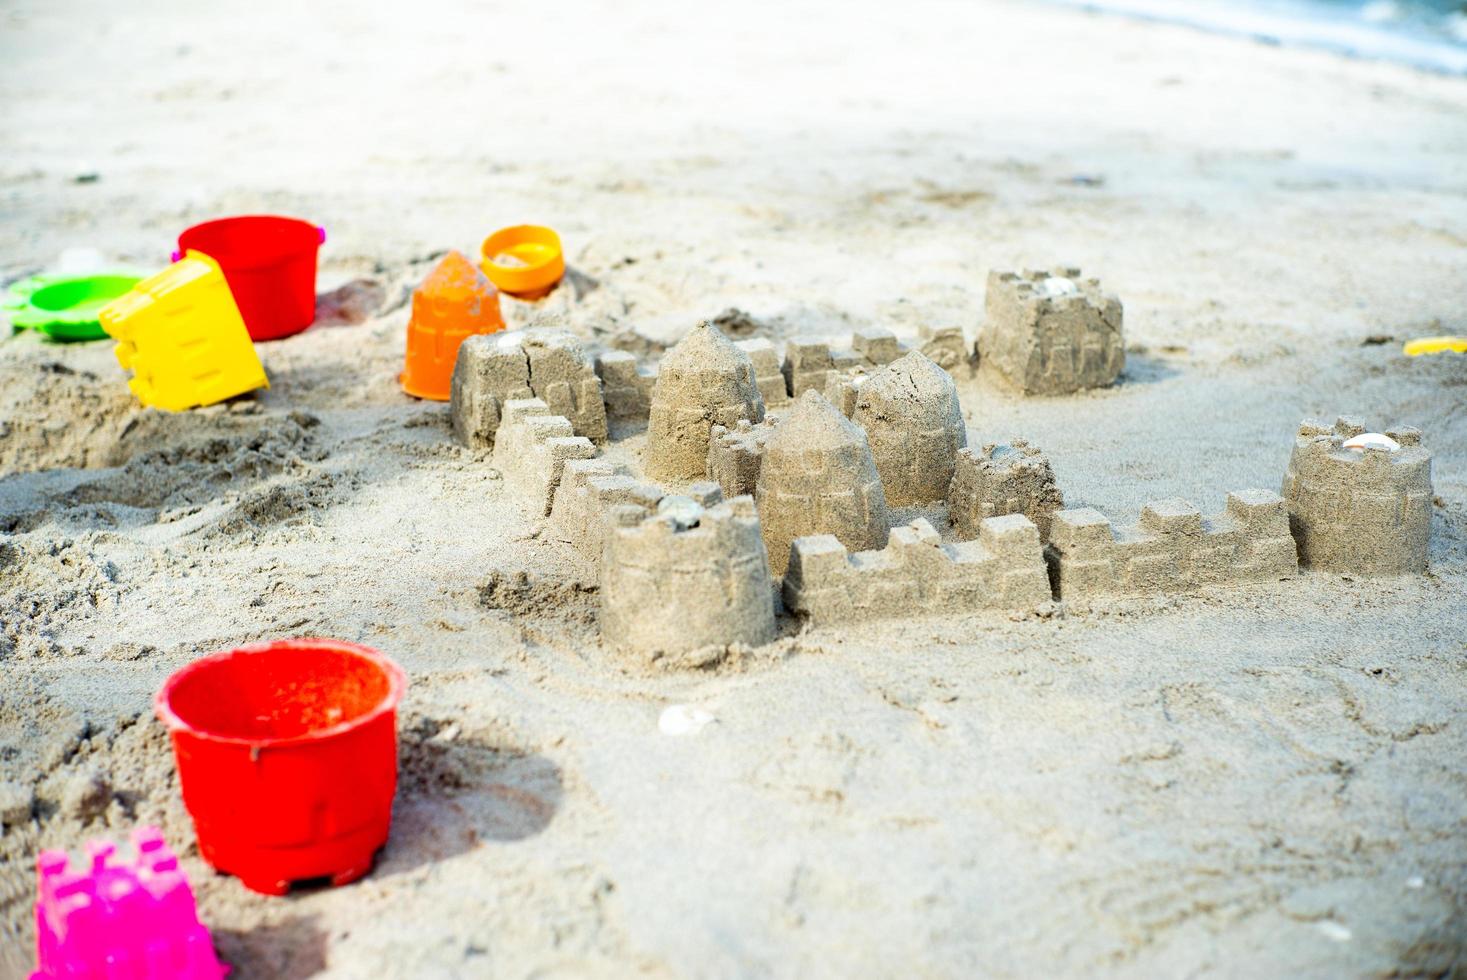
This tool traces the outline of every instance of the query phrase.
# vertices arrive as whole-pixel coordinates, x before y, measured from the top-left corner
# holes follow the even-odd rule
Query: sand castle
[[[552,415],[547,404],[541,399],[511,399],[505,403],[492,457],[494,464],[502,473],[507,486],[524,497],[532,514],[542,516],[548,513],[566,461],[578,459],[589,459],[597,455],[596,447],[586,437],[576,435],[569,420],[562,416]]]
[[[755,494],[772,571],[782,576],[788,563],[791,544],[797,537],[829,533],[847,547],[862,550],[879,547],[887,539],[889,520],[884,490],[864,431],[843,416],[818,392],[807,391],[766,442]]]
[[[450,402],[453,428],[458,441],[475,449],[493,446],[505,403],[514,399],[539,398],[552,413],[569,419],[575,434],[600,442],[607,437],[607,415],[600,378],[576,337],[564,331],[544,327],[508,333],[469,336],[461,344],[452,375]]]
[[[713,425],[732,426],[742,419],[757,422],[764,418],[764,405],[749,356],[732,344],[719,330],[705,323],[695,328],[666,354],[661,364],[652,395],[644,469],[649,479],[665,482],[680,482],[705,476],[710,431]]]
[[[954,614],[989,608],[1031,607],[1052,598],[1038,529],[1025,516],[1016,514],[982,520],[978,539],[945,546],[931,524],[922,518],[891,531],[886,548],[853,554],[829,533],[795,540],[782,588],[786,607],[817,625],[897,616]]]
[[[600,573],[601,627],[603,638],[613,646],[651,656],[679,654],[711,646],[761,645],[774,640],[774,596],[764,544],[752,498],[740,497],[694,513],[667,514],[646,518],[637,506],[615,508]]]
[[[1053,514],[1063,507],[1063,497],[1048,459],[1038,448],[1018,439],[1009,444],[987,444],[977,451],[967,448],[957,451],[952,481],[947,495],[950,521],[961,540],[976,537],[983,519],[1009,514],[1024,514],[1036,525],[1042,542],[1048,542]]]
[[[1319,570],[1367,575],[1393,575],[1424,572],[1427,568],[1432,503],[1431,454],[1420,444],[1421,434],[1416,428],[1401,426],[1384,433],[1399,446],[1393,449],[1370,446],[1358,451],[1345,447],[1345,442],[1366,432],[1364,424],[1354,417],[1340,417],[1333,426],[1313,419],[1301,423],[1282,486],[1301,565]]]
[[[783,408],[806,390],[817,390],[830,397],[830,380],[869,372],[887,364],[913,349],[900,342],[891,331],[881,328],[866,328],[853,335],[850,349],[835,349],[826,341],[798,337],[789,342],[783,360],[771,340],[759,338],[734,342],[733,346],[745,353],[753,366],[755,381],[767,409]],[[641,363],[632,353],[610,350],[596,357],[595,370],[601,381],[606,414],[612,420],[643,420],[649,417],[658,371]],[[970,356],[959,326],[935,328],[921,326],[917,349],[944,370],[952,372]]]
[[[998,375],[1025,394],[1056,395],[1113,384],[1124,368],[1125,350],[1122,326],[1122,305],[1117,297],[1103,292],[1097,279],[1081,279],[1079,268],[1062,268],[1050,271],[990,271],[987,282],[986,319],[978,338],[979,370]]]
[[[1283,499],[1270,491],[1253,489],[1228,494],[1225,512],[1205,519],[1194,505],[1176,498],[1147,503],[1136,526],[1116,529],[1102,513],[1090,508],[1061,510],[1054,513],[1046,554],[1057,597],[1067,599],[1103,594],[1179,593],[1205,585],[1274,580],[1295,575],[1299,566]]]
[[[919,505],[945,499],[952,481],[955,455],[966,443],[966,428],[953,379],[921,352],[911,351],[870,376],[855,389],[855,407],[851,419],[866,431],[889,506]]]

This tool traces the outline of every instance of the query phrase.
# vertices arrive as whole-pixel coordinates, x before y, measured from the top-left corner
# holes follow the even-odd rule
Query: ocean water
[[[1452,74],[1467,74],[1467,0],[1054,0],[1067,5],[1180,24],[1223,33],[1255,37],[1276,43],[1317,47],[1359,57],[1385,59]]]

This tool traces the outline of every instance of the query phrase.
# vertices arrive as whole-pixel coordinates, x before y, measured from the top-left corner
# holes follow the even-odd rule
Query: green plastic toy
[[[140,276],[126,272],[103,272],[84,275],[38,275],[13,283],[0,307],[8,314],[15,330],[32,329],[40,331],[57,341],[80,341],[100,339],[106,336],[98,320],[98,314],[102,307],[128,292],[141,280]]]

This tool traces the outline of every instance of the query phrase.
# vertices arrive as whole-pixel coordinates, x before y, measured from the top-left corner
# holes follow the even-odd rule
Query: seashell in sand
[[[715,716],[706,710],[690,705],[678,704],[667,707],[660,715],[658,725],[660,731],[665,735],[676,736],[696,735],[705,727],[716,720]]]
[[[1044,296],[1052,298],[1078,294],[1079,290],[1075,283],[1068,278],[1051,276],[1044,279],[1040,284],[1040,291]]]
[[[667,517],[680,529],[686,529],[698,526],[703,513],[703,507],[690,497],[682,495],[669,495],[662,498],[657,507],[658,516]]]
[[[1391,452],[1397,451],[1400,447],[1397,441],[1381,433],[1362,433],[1343,442],[1343,448],[1362,453],[1367,449],[1379,449]]]

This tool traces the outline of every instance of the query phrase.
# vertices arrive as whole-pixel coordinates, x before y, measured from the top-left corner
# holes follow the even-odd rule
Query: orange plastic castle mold
[[[450,400],[452,374],[460,343],[470,335],[500,332],[505,328],[497,289],[461,252],[452,251],[443,258],[413,295],[411,316],[407,328],[405,367],[399,379],[404,392],[419,398],[440,401]]]

